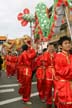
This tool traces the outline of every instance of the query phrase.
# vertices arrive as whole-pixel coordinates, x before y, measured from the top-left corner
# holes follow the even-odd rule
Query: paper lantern
[[[17,17],[17,18],[19,21],[22,20],[23,14],[21,13],[19,13]]]
[[[28,23],[28,21],[24,20],[22,20],[21,23],[22,26],[26,26]]]
[[[57,7],[60,7],[63,2],[63,0],[59,0],[57,3]]]
[[[31,11],[27,8],[26,7],[23,11],[24,14],[29,14],[30,12]]]
[[[54,18],[54,20],[57,20],[57,15],[55,13]]]
[[[49,40],[53,37],[52,36],[50,33],[48,36],[48,40]]]

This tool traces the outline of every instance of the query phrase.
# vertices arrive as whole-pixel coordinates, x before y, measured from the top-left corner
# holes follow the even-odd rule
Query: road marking
[[[3,105],[8,104],[14,102],[19,101],[23,98],[21,97],[15,97],[17,98],[7,99],[9,100],[0,101],[0,105]],[[31,97],[33,97],[38,95],[38,92],[34,93],[33,94],[32,92]]]
[[[0,88],[12,87],[15,87],[20,85],[18,84],[6,84],[4,85],[0,85]],[[37,82],[32,82],[32,86],[33,85],[37,84]]]
[[[37,82],[32,82],[32,86],[33,85],[37,84]]]
[[[34,93],[33,94],[32,92],[31,97],[33,97],[38,95],[38,92]]]
[[[7,104],[18,101],[22,99],[22,97],[15,97],[17,98],[7,99],[9,100],[0,101],[0,105],[4,105]]]
[[[5,93],[9,92],[13,92],[16,91],[12,88],[13,89],[4,89],[0,90],[0,93]]]
[[[0,85],[0,88],[11,87],[15,87],[20,85],[18,84],[6,84],[4,85]]]

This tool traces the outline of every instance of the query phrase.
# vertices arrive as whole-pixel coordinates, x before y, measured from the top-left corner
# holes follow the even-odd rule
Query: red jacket
[[[7,66],[11,66],[11,61],[10,63],[11,59],[11,57],[12,56],[8,55],[5,57],[6,65]]]
[[[55,51],[52,55],[48,52],[46,52],[47,54],[47,61],[46,74],[46,79],[49,80],[53,80],[54,74],[55,73],[54,71],[55,59],[56,55]]]
[[[69,104],[67,103],[72,103],[72,55],[66,55],[66,53],[62,52],[60,54],[59,52],[56,56],[55,61],[55,82],[54,80],[55,88],[55,93],[54,91],[55,97],[55,101],[56,99],[60,102],[65,103]]]
[[[31,76],[32,74],[32,66],[31,62],[32,64],[32,60],[36,55],[35,50],[33,49],[29,49],[28,51],[24,51],[20,56],[19,64],[23,63],[23,74],[26,75]]]
[[[11,68],[16,71],[17,67],[17,60],[18,62],[17,56],[12,55],[11,58],[11,62],[10,60],[11,64]]]
[[[48,53],[43,53],[43,54],[38,56],[36,59],[36,67],[37,65],[36,77],[39,79],[44,79],[45,77],[45,73],[46,75],[45,70],[46,72],[47,63]]]

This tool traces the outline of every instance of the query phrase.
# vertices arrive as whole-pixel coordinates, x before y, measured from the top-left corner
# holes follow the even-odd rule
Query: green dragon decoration
[[[55,31],[53,31],[53,30],[55,26],[55,24],[57,20],[56,10],[57,12],[56,8],[60,8],[63,4],[66,8],[67,7],[71,8],[69,9],[72,10],[72,0],[54,0],[54,5],[52,7],[52,14],[50,18],[49,18],[48,13],[47,9],[48,10],[47,6],[43,3],[39,3],[36,7],[36,19],[37,19],[39,23],[37,24],[36,25],[35,32],[34,33],[36,41],[37,39],[37,38],[43,41],[44,40],[49,40],[51,38]],[[61,20],[63,20],[63,15],[62,18]],[[39,27],[41,29],[39,30]],[[42,32],[38,32],[40,31],[41,31]]]
[[[52,13],[50,17],[49,16],[49,10],[46,5],[42,2],[38,3],[36,7],[35,16],[34,16],[30,14],[26,14],[22,16],[23,19],[34,24],[34,26],[33,31],[35,40],[45,41],[51,39],[51,37],[55,34],[53,33],[58,32],[59,28],[57,31],[55,28],[56,25],[59,26],[62,24],[63,16],[63,15],[59,17],[58,14],[64,14],[64,7],[69,7],[71,12],[72,10],[72,0],[54,0],[54,3],[52,7]],[[58,12],[58,8],[60,11],[61,12]],[[57,24],[59,21],[59,25]]]

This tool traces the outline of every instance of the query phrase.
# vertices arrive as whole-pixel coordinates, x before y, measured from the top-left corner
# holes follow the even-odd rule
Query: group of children
[[[22,53],[17,56],[17,55],[9,53],[6,57],[6,68],[7,76],[9,77],[15,75],[13,74],[17,74],[17,78],[20,84],[19,93],[21,96],[22,94],[22,99],[25,103],[30,104],[32,104],[30,100],[31,89],[32,77],[32,71],[33,73],[35,69],[36,70],[37,88],[41,101],[46,103],[48,108],[52,108],[52,103],[54,100],[55,108],[72,108],[72,56],[69,51],[70,51],[71,47],[71,40],[68,36],[64,36],[59,39],[59,44],[61,45],[62,51],[57,53],[56,52],[53,44],[51,43],[50,42],[47,46],[47,50],[45,51],[44,49],[43,53],[39,54],[31,47],[33,46],[29,46],[26,44],[25,43],[22,47]]]

